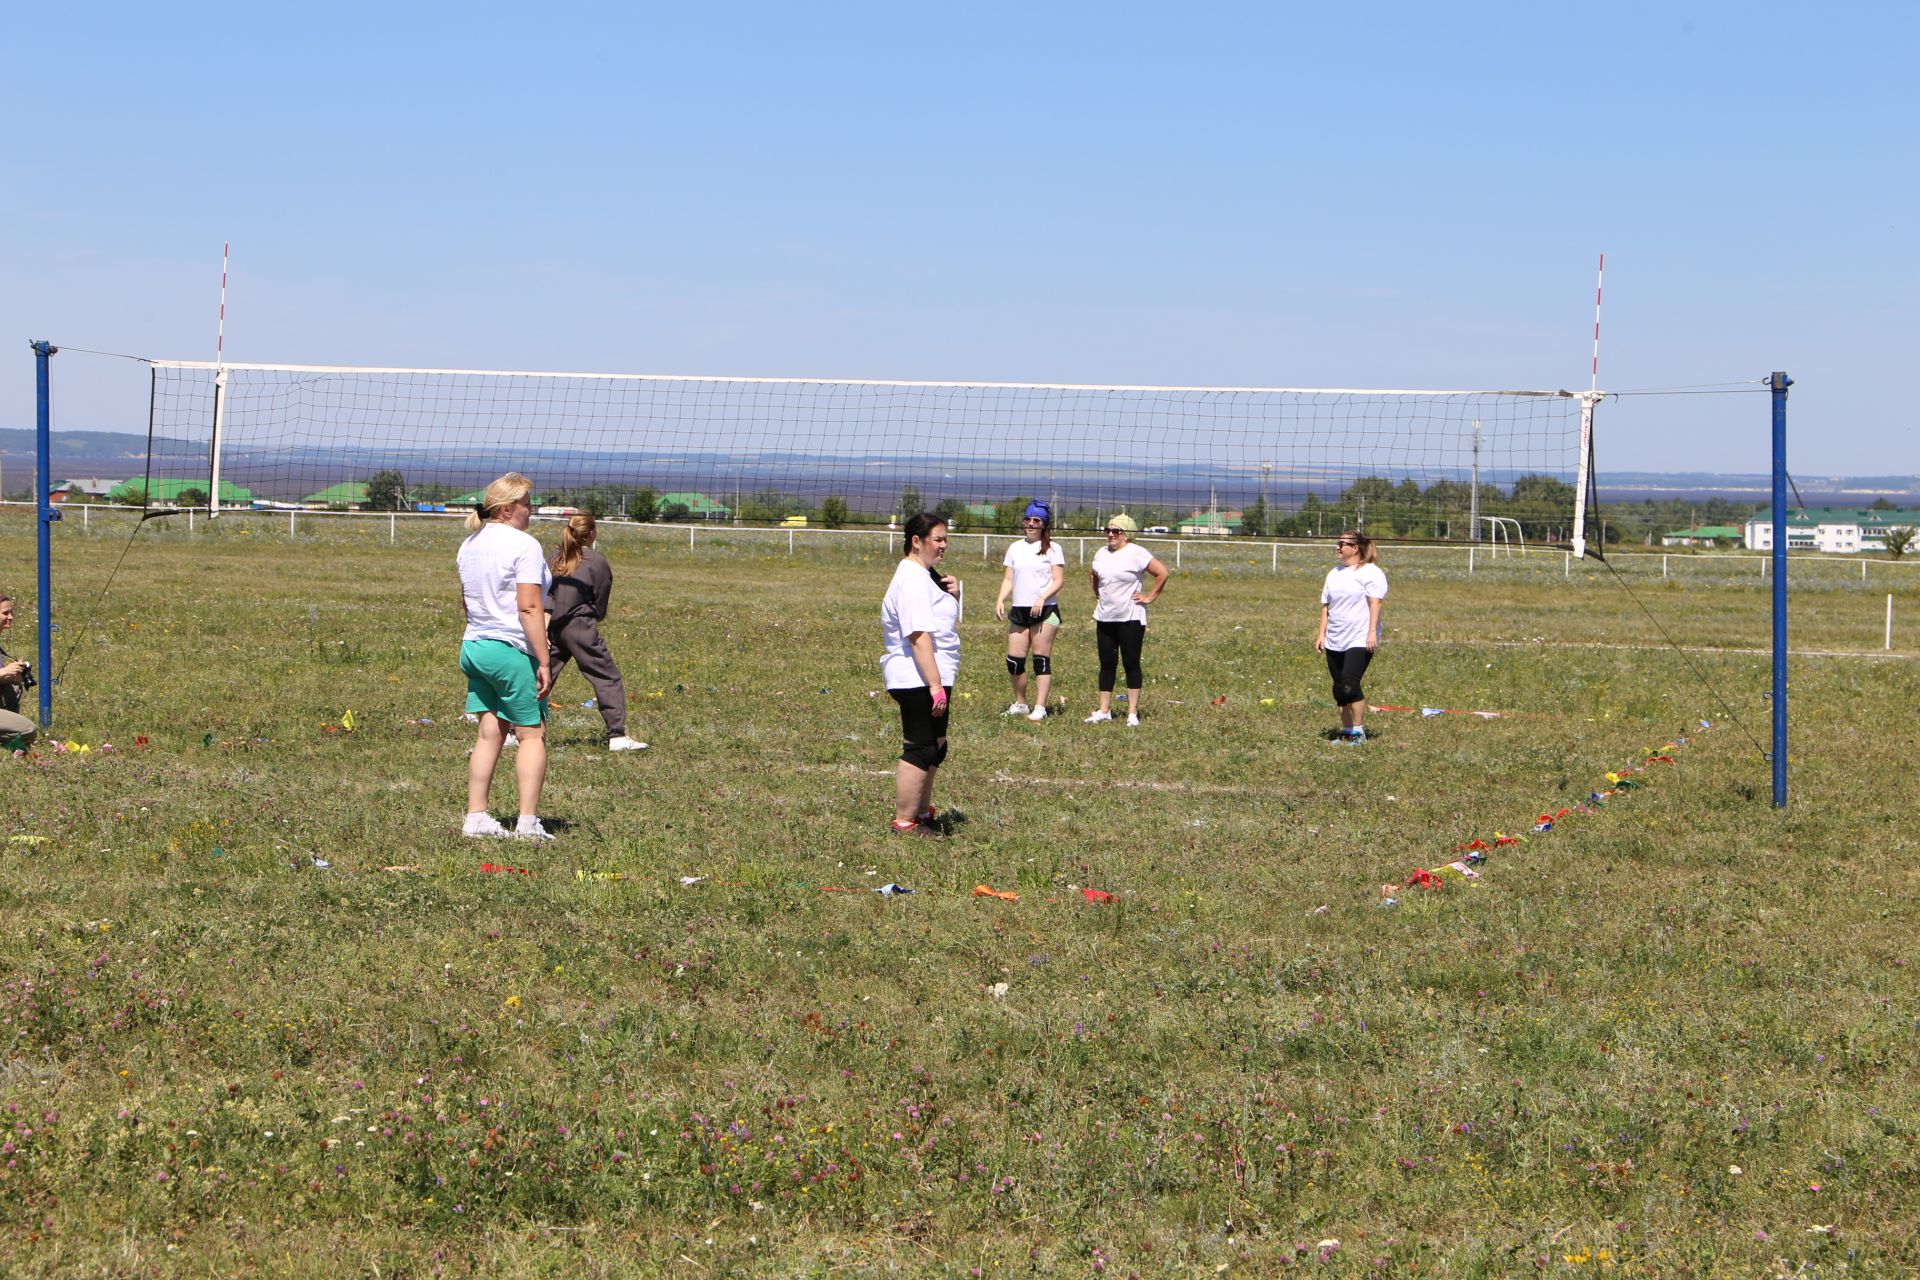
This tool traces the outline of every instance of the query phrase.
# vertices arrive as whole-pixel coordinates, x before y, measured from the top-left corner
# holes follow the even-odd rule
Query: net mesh
[[[1531,542],[1571,538],[1580,436],[1580,397],[1563,392],[1411,392],[1053,386],[229,367],[221,395],[221,502],[420,508],[459,503],[509,469],[531,475],[543,504],[587,506],[636,518],[765,523],[805,516],[814,522],[884,525],[916,510],[938,510],[960,528],[1013,529],[1027,498],[1048,498],[1062,528],[1091,527],[1115,512],[1189,532],[1291,534],[1359,523],[1378,536],[1466,538],[1472,476],[1479,475],[1481,514],[1517,520]],[[172,500],[193,483],[210,493],[216,380],[210,367],[154,363],[152,496]]]

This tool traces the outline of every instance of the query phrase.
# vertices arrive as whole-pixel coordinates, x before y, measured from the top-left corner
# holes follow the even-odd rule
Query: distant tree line
[[[1354,526],[1388,538],[1467,540],[1475,494],[1467,481],[1441,480],[1422,487],[1409,478],[1396,483],[1384,477],[1366,475],[1330,498],[1312,494],[1290,510],[1259,497],[1239,511],[1235,532],[1259,537],[1322,537]],[[829,495],[815,503],[769,486],[738,497],[728,519],[750,525],[775,525],[797,515],[825,528],[900,522],[924,510],[940,516],[956,532],[1018,534],[1021,516],[1035,495],[1021,493],[993,503],[972,503],[950,496],[929,499],[916,485],[907,484],[889,512],[855,511],[844,496]],[[1588,511],[1588,542],[1615,545],[1652,544],[1669,531],[1702,526],[1742,527],[1757,505],[1725,498],[1674,498],[1605,503]],[[1520,475],[1508,486],[1481,482],[1477,492],[1480,516],[1516,521],[1528,541],[1562,541],[1570,535],[1575,488],[1552,475]],[[573,506],[596,515],[645,522],[689,522],[704,518],[680,502],[662,503],[662,493],[652,485],[594,484],[543,492],[543,505]],[[1096,533],[1111,513],[1124,510],[1143,527],[1177,527],[1194,519],[1194,509],[1148,502],[1103,506],[1078,505],[1055,511],[1054,528],[1059,533]],[[373,511],[402,511],[419,504],[447,502],[470,489],[435,481],[409,484],[400,471],[386,468],[368,478],[363,506]],[[1912,546],[1913,534],[1896,530],[1888,540],[1888,554],[1898,557]],[[205,506],[207,491],[189,486],[174,500],[181,506]],[[140,505],[141,494],[128,491],[120,499]],[[1893,509],[1895,505],[1881,498],[1874,509]],[[1482,540],[1494,536],[1483,524]]]

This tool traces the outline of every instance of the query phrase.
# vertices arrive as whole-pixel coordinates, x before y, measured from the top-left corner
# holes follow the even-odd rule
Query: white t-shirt
[[[943,686],[955,684],[959,665],[960,638],[958,633],[959,601],[936,583],[925,566],[910,558],[901,560],[881,604],[884,653],[881,660],[885,684],[889,690],[927,687],[912,656],[907,637],[916,632],[926,632],[933,641],[935,661]]]
[[[1012,544],[1005,553],[1002,564],[1013,570],[1011,601],[1012,606],[1030,608],[1041,603],[1042,594],[1051,583],[1053,567],[1065,568],[1066,560],[1062,546],[1054,541],[1044,554],[1038,540],[1028,541],[1024,539]],[[1051,612],[1057,605],[1057,594],[1045,597],[1046,612]]]
[[[526,652],[530,652],[519,617],[516,586],[522,584],[538,585],[544,595],[552,580],[540,543],[529,534],[504,523],[490,522],[462,542],[457,558],[468,622],[463,640],[494,639],[504,641]]]
[[[1384,573],[1376,564],[1363,564],[1352,567],[1337,566],[1328,573],[1322,592],[1322,602],[1328,609],[1325,646],[1328,650],[1339,651],[1366,647],[1370,613],[1368,600],[1385,598],[1389,587]]]
[[[1146,607],[1133,601],[1134,594],[1140,591],[1148,566],[1155,557],[1143,547],[1130,542],[1118,550],[1103,548],[1094,556],[1091,567],[1098,580],[1098,598],[1094,616],[1095,621],[1118,622],[1138,621],[1144,624],[1147,619]]]

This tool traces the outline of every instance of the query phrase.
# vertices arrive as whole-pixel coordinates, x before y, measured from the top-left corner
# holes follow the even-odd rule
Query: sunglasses
[[[1107,528],[1104,532],[1109,536],[1118,534],[1122,534],[1126,532],[1125,530],[1118,528]]]
[[[1022,520],[1023,525],[1032,525],[1036,526],[1045,525],[1045,520],[1038,518],[1033,518],[1029,517]]]
[[[1360,544],[1351,540],[1339,540],[1336,545],[1340,547],[1356,547]]]

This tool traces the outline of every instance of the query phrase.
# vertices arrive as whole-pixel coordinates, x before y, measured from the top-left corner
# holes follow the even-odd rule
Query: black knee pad
[[[1360,685],[1334,685],[1333,694],[1336,704],[1344,706],[1357,702],[1363,701],[1363,693]]]
[[[945,747],[932,742],[903,742],[901,760],[923,770],[929,770],[938,766],[945,755]]]
[[[1023,656],[1016,656],[1009,654],[1005,660],[1008,671],[1011,676],[1019,676],[1025,673],[1027,659]]]
[[[938,740],[935,748],[933,761],[931,767],[937,767],[943,764],[948,754],[948,741],[944,738]]]
[[[1050,675],[1050,655],[1043,655],[1035,654],[1033,658],[1033,670],[1036,675]]]

